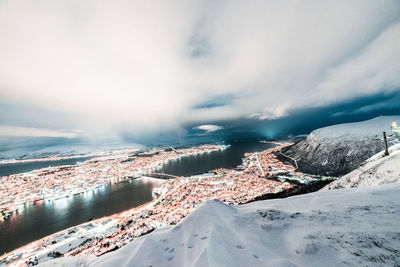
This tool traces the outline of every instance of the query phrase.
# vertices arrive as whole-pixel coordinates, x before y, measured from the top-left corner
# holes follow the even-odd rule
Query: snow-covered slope
[[[383,136],[383,130],[388,134],[389,145],[393,145],[396,139],[392,133],[390,127],[394,121],[400,124],[400,116],[384,116],[361,122],[341,124],[322,128],[314,131],[303,140],[290,147],[283,150],[284,153],[296,159],[300,170],[307,173],[325,175],[338,176],[346,174],[355,169],[364,161],[384,149]]]
[[[216,200],[209,201],[194,211],[181,223],[173,227],[165,227],[138,239],[118,250],[97,258],[93,257],[62,258],[47,262],[40,266],[218,266],[398,266],[400,259],[400,204],[398,200],[400,193],[400,184],[391,184],[369,188],[359,188],[325,191],[283,199],[261,201],[239,206],[232,207]]]
[[[362,163],[360,167],[346,175],[324,187],[323,190],[329,189],[348,188],[352,187],[371,186],[389,183],[396,183],[400,182],[400,144],[392,146],[389,150],[390,156],[384,157],[382,152],[379,153]]]

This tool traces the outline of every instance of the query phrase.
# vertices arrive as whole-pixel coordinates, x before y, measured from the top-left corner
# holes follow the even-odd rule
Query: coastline
[[[134,238],[150,232],[159,227],[170,224],[174,225],[184,218],[196,207],[210,199],[218,199],[232,205],[248,203],[268,194],[277,195],[282,192],[289,191],[297,187],[286,182],[274,181],[263,176],[264,173],[260,170],[260,165],[254,162],[260,157],[263,170],[270,175],[278,173],[293,171],[293,167],[282,163],[276,159],[275,153],[289,144],[280,145],[282,146],[272,148],[259,153],[247,153],[244,161],[245,169],[241,171],[234,169],[220,169],[214,170],[215,175],[203,177],[182,177],[166,181],[158,192],[159,196],[149,203],[126,211],[80,225],[80,227],[90,226],[94,224],[100,225],[97,232],[87,233],[82,244],[77,244],[67,250],[63,249],[63,245],[57,243],[56,235],[50,235],[40,240],[45,247],[27,251],[21,248],[0,257],[0,261],[10,262],[17,262],[11,258],[17,257],[19,263],[28,262],[35,254],[42,262],[51,259],[51,251],[60,253],[65,256],[86,255],[100,255],[114,250],[130,242]],[[67,235],[65,230],[57,233],[59,235],[63,233],[63,241],[74,243],[77,237]],[[106,232],[100,224],[108,219],[112,221]],[[40,242],[35,241],[33,244],[40,246]],[[32,248],[27,245],[23,248]]]
[[[8,159],[2,160],[0,161],[0,165],[8,164],[21,163],[32,162],[53,161],[57,161],[71,159],[77,158],[96,157],[108,156],[136,152],[142,150],[138,148],[134,149],[123,149],[113,150],[101,152],[85,153],[62,156],[56,156],[42,157],[23,159]]]
[[[204,153],[215,151],[222,149],[226,149],[226,146],[218,145],[220,146],[215,145],[209,146],[205,145],[203,146],[195,147],[193,152],[185,153],[185,149],[172,150],[180,152],[183,150],[183,155],[171,155],[169,158],[152,162],[151,161],[145,165],[134,169],[129,175],[112,177],[104,179],[100,182],[96,182],[93,186],[87,188],[77,187],[73,188],[70,192],[63,194],[55,194],[55,193],[44,195],[32,196],[20,202],[15,202],[12,204],[0,204],[0,221],[5,219],[15,212],[27,205],[31,204],[38,201],[51,201],[69,197],[95,190],[97,188],[104,186],[109,183],[115,184],[128,181],[128,180],[137,178],[145,174],[147,170],[157,167],[169,160],[174,160],[181,157]],[[24,179],[24,176],[29,175],[35,175],[39,176],[45,172],[50,172],[49,170],[54,169],[55,171],[64,169],[65,168],[71,169],[78,168],[86,164],[90,164],[99,160],[108,161],[112,161],[116,157],[122,162],[128,158],[129,160],[129,154],[133,150],[123,150],[111,155],[103,155],[99,157],[93,158],[81,163],[83,165],[65,165],[54,167],[38,169],[30,172],[12,175],[3,177],[3,178],[14,177]],[[0,180],[0,183],[4,183],[4,180]],[[113,164],[114,162],[109,163]]]
[[[89,192],[95,190],[104,186],[108,183],[115,184],[123,183],[132,180],[138,179],[142,177],[142,176],[134,176],[130,177],[116,178],[111,178],[110,180],[105,183],[89,188],[76,191],[69,194],[61,195],[55,197],[49,196],[44,196],[41,198],[37,198],[33,200],[28,201],[16,204],[14,209],[4,210],[0,210],[0,222],[3,220],[7,219],[7,217],[13,215],[11,214],[17,211],[18,211],[27,205],[30,205],[37,202],[46,201],[53,201],[71,197]]]
[[[34,162],[53,161],[58,161],[70,159],[81,158],[98,157],[103,156],[106,154],[104,153],[91,153],[87,154],[76,155],[66,156],[59,156],[42,158],[22,159],[13,159],[0,161],[0,165],[12,164],[21,163]]]
[[[133,212],[137,212],[150,206],[156,201],[158,197],[154,197],[151,201],[133,208],[117,213],[99,218],[73,226],[70,227],[44,237],[8,252],[1,256],[0,257],[0,262],[5,259],[7,255],[11,255],[24,250],[30,247],[34,247],[34,246],[47,240],[58,236],[63,233],[68,232],[74,229],[79,228],[88,224],[94,223],[97,224],[101,224],[107,221],[109,224],[118,223],[119,219],[121,219],[127,213]],[[155,180],[158,182],[163,182],[166,180],[149,177],[143,176],[134,179],[142,179]],[[17,262],[15,264],[22,264]],[[154,196],[158,196],[155,193]]]

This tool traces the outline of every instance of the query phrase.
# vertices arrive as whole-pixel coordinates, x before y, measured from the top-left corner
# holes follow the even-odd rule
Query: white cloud
[[[24,127],[12,126],[0,125],[0,136],[8,136],[29,137],[54,137],[69,138],[73,138],[77,137],[77,132],[65,131],[46,129],[36,128]]]
[[[66,114],[74,119],[76,127],[91,133],[124,131],[139,135],[162,130],[180,130],[182,125],[255,116],[261,119],[277,118],[288,114],[295,108],[325,105],[363,95],[400,88],[398,43],[399,39],[400,4],[398,0],[320,1],[176,1],[86,0],[34,0],[0,1],[0,99],[20,105],[37,106],[51,113]],[[200,109],[194,106],[228,95],[233,99],[224,105]]]
[[[223,127],[221,126],[209,124],[204,124],[206,125],[200,125],[192,128],[196,130],[201,130],[208,134],[209,133],[210,133],[223,129]]]
[[[399,51],[400,43],[400,23],[396,23],[388,28],[367,46],[355,57],[348,60],[336,67],[328,71],[327,77],[322,83],[318,85],[319,92],[314,97],[320,97],[325,96],[325,100],[321,104],[326,104],[331,102],[335,102],[356,96],[367,95],[371,95],[380,92],[390,92],[400,89],[400,55]]]

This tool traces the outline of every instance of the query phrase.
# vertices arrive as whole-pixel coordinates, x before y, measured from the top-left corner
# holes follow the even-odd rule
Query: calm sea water
[[[251,140],[249,141],[238,141],[230,142],[230,147],[224,150],[210,152],[210,153],[199,154],[185,157],[167,162],[158,172],[180,176],[188,176],[200,174],[219,168],[230,168],[235,167],[241,164],[244,157],[244,153],[249,152],[257,152],[265,150],[274,146],[272,143],[262,143],[256,140]]]
[[[94,191],[62,199],[49,202],[45,200],[26,206],[19,213],[15,213],[8,219],[0,223],[0,254],[10,251],[33,241],[67,228],[86,222],[93,217],[98,218],[120,212],[143,204],[152,200],[152,190],[161,183],[153,180],[138,179],[118,184],[109,184]],[[159,172],[182,176],[189,176],[204,173],[217,168],[230,168],[241,164],[244,153],[261,151],[269,148],[274,145],[257,141],[239,141],[230,143],[230,147],[221,151],[216,151],[199,155],[184,157],[177,160],[169,161]],[[36,166],[29,164],[31,170],[48,166],[49,162],[36,162]],[[23,164],[15,166],[15,173],[22,172],[21,170],[28,167]],[[74,164],[83,159],[74,159],[70,164]],[[58,161],[58,165],[69,164],[63,161]]]
[[[110,184],[92,191],[70,197],[52,201],[41,201],[34,204],[27,205],[17,213],[13,213],[11,217],[0,223],[0,255],[36,240],[59,231],[88,221],[93,218],[100,218],[104,216],[111,215],[146,203],[152,200],[152,192],[153,188],[161,185],[161,181],[157,181],[141,178],[127,182],[115,184]]]

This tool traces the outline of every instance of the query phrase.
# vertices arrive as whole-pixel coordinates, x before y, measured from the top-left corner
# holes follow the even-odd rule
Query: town
[[[161,149],[138,153],[134,151],[123,151],[100,157],[93,158],[76,165],[61,166],[46,168],[25,173],[17,174],[1,177],[0,182],[0,216],[0,220],[10,215],[11,212],[23,208],[23,205],[29,203],[45,199],[58,199],[85,192],[104,185],[110,182],[115,183],[138,177],[144,173],[161,166],[163,162],[185,156],[192,155],[198,153],[204,153],[226,148],[221,145],[203,145],[203,146],[181,149]]]
[[[303,175],[295,171],[295,167],[283,163],[277,159],[277,155],[281,149],[290,144],[282,144],[276,147],[257,153],[246,153],[243,163],[240,167],[231,169],[217,169],[210,175],[187,177],[182,177],[166,180],[161,187],[156,189],[154,193],[158,196],[151,202],[145,205],[68,229],[44,238],[14,251],[4,256],[0,261],[25,264],[30,262],[43,261],[60,256],[87,255],[100,255],[119,248],[130,242],[135,238],[152,231],[164,225],[175,225],[188,215],[192,210],[208,200],[217,199],[232,205],[238,205],[250,202],[266,194],[274,194],[292,189],[297,186],[290,183],[273,180],[267,178],[282,174],[297,176]],[[220,149],[216,146],[208,146],[201,149],[189,149],[182,153],[159,152],[149,154],[144,157],[136,157],[133,161],[129,161],[136,173],[145,173],[145,169],[152,169],[163,161],[180,156]],[[105,159],[101,161],[90,162],[91,166],[103,167],[100,162],[108,161],[112,159]],[[126,156],[124,160],[119,159],[119,164],[123,166],[122,161],[127,161]],[[128,175],[126,168],[123,174]]]

